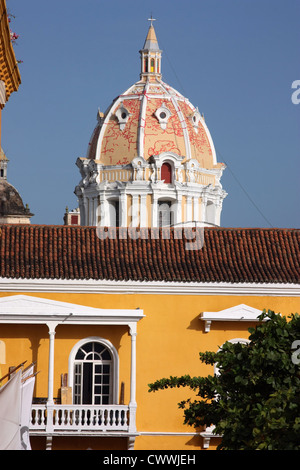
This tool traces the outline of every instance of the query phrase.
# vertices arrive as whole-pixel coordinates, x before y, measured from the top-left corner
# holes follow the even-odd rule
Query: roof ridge
[[[251,231],[277,231],[275,230],[284,231],[288,230],[295,231],[300,231],[300,228],[292,227],[222,227],[218,226],[210,227],[113,227],[105,226],[104,229],[110,230],[123,230],[129,229],[137,231],[162,230],[188,230],[198,228],[202,228],[206,230],[219,231],[236,231],[240,230]],[[28,224],[4,223],[0,223],[0,227],[3,226],[25,226],[29,228],[38,227],[56,228],[60,228],[85,229],[97,229],[97,227],[89,225],[90,226],[67,225],[61,224],[36,224],[32,223]]]

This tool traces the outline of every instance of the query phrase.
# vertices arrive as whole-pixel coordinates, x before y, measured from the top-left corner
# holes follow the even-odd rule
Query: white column
[[[46,450],[48,451],[50,450],[51,452],[52,448],[52,440],[53,440],[52,436],[46,436]]]
[[[132,219],[131,226],[133,227],[137,227],[139,224],[139,195],[137,194],[133,194],[132,197],[132,205],[131,209]]]
[[[90,211],[89,220],[89,225],[92,226],[96,224],[94,224],[95,216],[95,205],[94,201],[95,199],[93,196],[91,199],[90,197],[90,202],[89,213]]]
[[[123,192],[120,196],[120,213],[121,219],[120,223],[121,227],[126,227],[127,225],[127,195],[124,193]]]
[[[130,392],[129,415],[129,432],[136,432],[136,410],[137,406],[136,399],[136,343],[137,327],[136,323],[131,323],[129,326],[131,338],[131,361],[130,384]]]
[[[201,202],[201,219],[199,219],[203,222],[207,221],[206,220],[206,203],[207,201],[205,197],[202,197]]]
[[[97,196],[93,198],[93,226],[97,226],[97,212],[98,202],[98,198]]]
[[[103,226],[108,226],[110,225],[109,216],[109,204],[104,193],[100,195],[100,220],[98,225]]]
[[[143,195],[140,196],[140,227],[146,227],[148,226],[147,209],[146,200],[147,196],[143,194]]]
[[[51,405],[52,404],[54,403],[53,395],[54,381],[54,347],[55,331],[57,324],[56,322],[48,322],[47,324],[49,331],[49,358],[48,379],[48,396],[47,403]]]
[[[199,200],[198,196],[197,196],[193,198],[193,220],[197,222],[198,220],[199,222]]]
[[[220,200],[216,203],[215,208],[215,224],[219,226],[220,226],[221,213],[222,209],[222,201]]]
[[[187,196],[186,201],[186,222],[189,223],[191,222],[193,218],[192,215],[192,198],[191,196]]]
[[[88,201],[86,196],[83,196],[82,201],[83,199],[83,215],[81,224],[85,226],[89,225],[88,224]]]
[[[152,222],[151,226],[154,227],[158,227],[158,200],[156,195],[154,193],[152,196]]]
[[[177,193],[177,200],[175,204],[174,219],[174,223],[176,224],[180,224],[182,221],[182,195]]]

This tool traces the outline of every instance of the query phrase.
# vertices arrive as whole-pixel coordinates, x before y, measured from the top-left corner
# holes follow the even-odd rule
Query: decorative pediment
[[[201,120],[201,116],[199,111],[197,107],[193,113],[189,116],[189,120],[190,120],[193,126],[196,133],[198,132],[199,121]]]
[[[180,156],[173,152],[167,151],[168,152],[163,152],[157,155],[152,155],[149,161],[154,163],[156,167],[160,168],[165,161],[169,161],[173,162],[174,166],[175,167],[179,167],[184,159],[184,157]]]
[[[128,120],[131,115],[131,114],[122,103],[120,107],[117,110],[115,114],[118,120],[121,132],[122,131],[123,131]]]
[[[163,103],[155,112],[154,114],[159,122],[162,129],[165,130],[169,119],[172,115],[171,111],[169,110],[167,106]]]
[[[241,304],[236,306],[216,312],[202,312],[199,318],[205,322],[205,332],[209,332],[211,325],[212,321],[249,321],[258,321],[258,317],[263,311],[243,304]]]
[[[43,324],[51,322],[61,323],[84,324],[117,324],[121,325],[128,324],[139,321],[144,315],[142,310],[138,309],[104,309],[91,307],[48,299],[24,295],[14,295],[0,298],[0,323],[12,323]]]

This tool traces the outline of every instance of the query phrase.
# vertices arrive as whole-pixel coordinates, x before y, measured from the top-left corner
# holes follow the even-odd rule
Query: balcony
[[[128,451],[133,449],[135,436],[137,435],[136,426],[136,346],[137,324],[144,316],[143,311],[139,309],[104,309],[43,298],[43,299],[27,295],[15,295],[0,298],[1,313],[0,324],[33,325],[47,325],[49,334],[48,373],[48,386],[46,403],[33,403],[29,428],[30,436],[46,436],[46,449],[51,450],[53,436],[73,436],[77,434],[89,436],[105,436],[128,437]],[[99,326],[104,325],[116,328],[127,326],[131,341],[129,400],[129,405],[89,405],[61,404],[55,403],[54,392],[54,386],[55,366],[55,333],[58,325],[62,325],[62,333],[71,326],[80,329],[82,325]],[[109,349],[111,356],[110,364],[111,368],[112,387],[110,399],[112,403],[118,403],[119,386],[118,366],[119,362],[118,352],[112,344],[104,338],[96,337],[96,340]],[[69,387],[74,383],[74,368],[75,354],[79,346],[95,340],[95,336],[87,338],[83,338],[75,344],[69,355]],[[124,335],[124,328],[119,332]],[[68,339],[70,333],[66,332],[66,336]]]
[[[32,407],[30,430],[30,434],[35,435],[54,434],[67,434],[80,431],[82,433],[91,434],[89,433],[115,432],[116,435],[130,432],[130,420],[131,410],[135,414],[129,405],[104,405],[100,406],[90,405],[63,405],[55,404],[51,405],[47,404],[35,405],[35,403]]]

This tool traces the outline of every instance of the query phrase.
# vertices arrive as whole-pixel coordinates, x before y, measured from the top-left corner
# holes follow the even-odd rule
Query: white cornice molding
[[[235,321],[249,322],[258,321],[258,317],[261,315],[262,311],[260,310],[244,304],[240,304],[220,311],[214,312],[202,312],[199,319],[205,322],[205,333],[209,333],[212,321]]]
[[[72,324],[95,324],[118,325],[130,325],[137,322],[144,317],[143,310],[139,309],[104,309],[91,307],[87,306],[26,295],[14,295],[0,298],[0,323],[21,323],[32,324],[41,323],[43,324],[51,322],[57,324],[65,323]]]
[[[0,278],[0,292],[45,292],[68,293],[88,293],[123,294],[136,294],[177,295],[232,295],[267,296],[300,297],[300,284],[266,283],[227,283],[223,282],[219,283],[209,282],[205,283],[189,282],[145,281],[121,281],[97,280],[37,279],[30,279]]]

